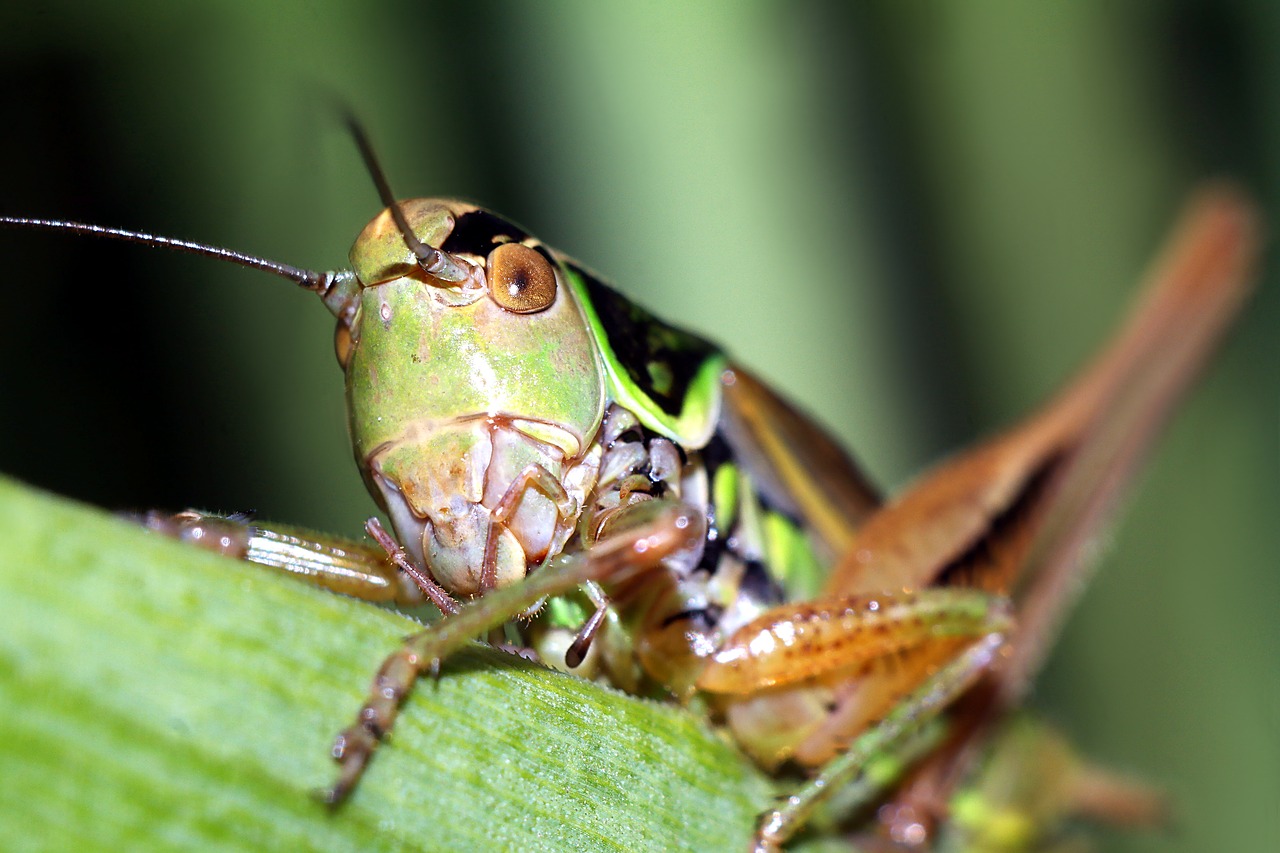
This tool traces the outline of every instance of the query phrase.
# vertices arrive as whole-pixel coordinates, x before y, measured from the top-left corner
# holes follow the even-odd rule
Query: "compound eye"
[[[551,306],[555,299],[557,286],[555,272],[549,261],[537,251],[520,243],[505,243],[495,248],[489,255],[487,261],[487,274],[492,298],[502,308],[510,312],[522,314],[540,312]]]

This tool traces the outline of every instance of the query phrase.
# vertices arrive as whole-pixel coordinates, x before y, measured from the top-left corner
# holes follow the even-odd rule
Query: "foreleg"
[[[370,695],[354,723],[337,737],[332,752],[340,767],[337,781],[321,795],[330,805],[342,802],[358,781],[375,748],[394,723],[398,710],[409,690],[422,673],[437,671],[440,663],[475,638],[506,623],[547,597],[565,594],[592,580],[626,584],[645,572],[657,569],[664,558],[682,549],[698,545],[705,534],[703,516],[694,509],[669,501],[646,501],[628,508],[626,523],[616,525],[614,533],[585,552],[557,557],[533,572],[521,582],[497,589],[462,606],[458,612],[431,628],[408,638],[403,646],[385,660],[374,679]]]
[[[136,519],[147,528],[182,541],[289,575],[324,589],[372,602],[413,606],[424,603],[424,595],[418,584],[400,571],[392,555],[382,546],[286,525],[262,524],[240,515],[223,516],[191,510],[173,514],[151,511]]]

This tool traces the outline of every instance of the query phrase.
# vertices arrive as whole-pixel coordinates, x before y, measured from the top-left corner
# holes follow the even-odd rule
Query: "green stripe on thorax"
[[[615,402],[634,413],[645,426],[689,450],[704,447],[715,429],[721,403],[720,375],[727,363],[724,354],[712,344],[696,336],[666,324],[613,291],[577,265],[566,261],[563,265],[605,362],[610,394]]]

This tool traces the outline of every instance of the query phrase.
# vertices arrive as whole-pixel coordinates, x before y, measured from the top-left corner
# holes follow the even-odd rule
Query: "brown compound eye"
[[[350,326],[345,322],[339,321],[336,326],[334,339],[335,353],[341,369],[345,370],[349,363],[354,349],[355,343]]]
[[[552,305],[555,299],[557,286],[555,272],[549,261],[537,251],[520,243],[505,243],[495,248],[489,255],[487,261],[487,275],[492,297],[498,305],[509,312],[522,314],[543,311]]]

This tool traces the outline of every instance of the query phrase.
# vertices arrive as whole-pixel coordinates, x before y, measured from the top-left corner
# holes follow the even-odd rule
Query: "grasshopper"
[[[1257,226],[1250,202],[1228,186],[1210,186],[1195,195],[1131,318],[1101,355],[1042,410],[1003,434],[948,461],[887,502],[831,437],[712,343],[667,324],[615,292],[587,269],[497,214],[453,199],[395,199],[361,130],[352,128],[385,206],[354,241],[350,271],[316,272],[194,242],[72,222],[0,217],[6,225],[108,237],[220,258],[285,277],[319,296],[336,321],[335,351],[345,375],[350,432],[357,465],[392,530],[370,518],[371,543],[193,511],[141,517],[152,529],[369,601],[436,605],[443,617],[392,653],[377,671],[366,703],[332,748],[339,775],[322,797],[335,806],[351,794],[414,682],[475,638],[510,639],[547,662],[643,695],[668,697],[706,709],[764,769],[798,768],[810,776],[757,826],[754,849],[779,850],[833,794],[865,788],[855,805],[881,802],[882,832],[920,845],[975,770],[983,744],[1022,699],[1088,563],[1088,552],[1152,437],[1244,299],[1251,279]],[[914,759],[906,781],[867,785],[864,770],[885,755]]]

